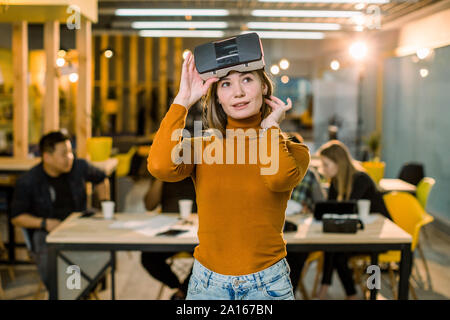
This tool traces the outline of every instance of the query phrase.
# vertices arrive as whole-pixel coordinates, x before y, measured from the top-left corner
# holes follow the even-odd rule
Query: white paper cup
[[[101,201],[102,210],[104,218],[105,219],[109,220],[113,219],[114,215],[114,211],[115,203],[112,201],[103,201],[102,203]]]
[[[181,218],[185,220],[189,218],[192,210],[193,201],[188,199],[178,200],[179,207],[179,211],[181,216]]]
[[[367,221],[369,217],[370,211],[370,204],[371,204],[370,200],[364,199],[362,199],[357,201],[358,212],[359,216],[363,221]]]

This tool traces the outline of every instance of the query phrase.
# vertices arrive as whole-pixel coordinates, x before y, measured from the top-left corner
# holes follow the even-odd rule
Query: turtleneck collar
[[[247,128],[260,128],[261,119],[262,115],[260,111],[258,113],[254,115],[244,119],[235,119],[229,116],[227,118],[227,124],[226,129]]]

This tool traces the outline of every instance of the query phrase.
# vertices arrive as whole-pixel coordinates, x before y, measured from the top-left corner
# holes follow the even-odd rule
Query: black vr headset
[[[226,75],[231,71],[246,72],[261,69],[265,66],[263,50],[261,42],[257,33],[248,33],[221,40],[200,45],[194,49],[194,55],[196,68],[202,79],[205,80],[214,77],[220,78]]]

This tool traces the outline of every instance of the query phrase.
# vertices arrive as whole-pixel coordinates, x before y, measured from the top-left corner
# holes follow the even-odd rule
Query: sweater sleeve
[[[147,161],[147,167],[152,176],[160,180],[167,182],[174,182],[181,181],[192,174],[194,167],[193,156],[183,156],[183,150],[192,149],[188,139],[182,139],[182,129],[184,129],[186,117],[188,112],[186,108],[180,105],[172,104],[164,118],[155,136],[151,147],[149,153]],[[190,161],[186,161],[187,157]]]
[[[291,191],[294,187],[298,185],[305,175],[309,165],[310,159],[309,151],[306,145],[286,140],[282,135],[280,129],[273,126],[262,135],[263,142],[267,140],[267,152],[271,154],[271,162],[268,164],[260,164],[261,169],[266,171],[261,171],[261,175],[266,186],[271,190],[275,192],[280,192]],[[278,144],[272,148],[272,143]],[[274,154],[270,152],[274,150]]]

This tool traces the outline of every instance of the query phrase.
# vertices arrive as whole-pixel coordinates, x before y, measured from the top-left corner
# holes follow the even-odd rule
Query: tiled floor
[[[425,232],[421,237],[421,243],[427,259],[432,282],[431,289],[427,284],[425,270],[421,259],[416,259],[417,268],[423,281],[414,285],[419,299],[450,299],[450,236],[442,232],[431,224],[424,228]],[[141,265],[139,252],[119,252],[117,256],[116,289],[116,299],[135,299],[139,300],[156,299],[161,287],[160,283],[147,274]],[[0,273],[6,299],[32,299],[38,286],[39,279],[35,266],[15,266],[15,281],[11,280],[5,267],[0,265]],[[145,179],[131,184],[127,184],[128,193],[125,200],[125,212],[145,212],[142,200],[149,184]],[[333,279],[333,283],[329,291],[328,299],[345,299],[345,293],[336,273]],[[377,299],[393,299],[388,274],[383,272],[382,276],[381,289]],[[310,292],[313,285],[316,267],[313,263],[307,273],[304,281],[306,289]],[[176,266],[188,271],[193,259],[181,259],[176,261]],[[111,295],[109,282],[110,278],[108,277],[106,290],[98,292],[100,299],[109,299]],[[169,299],[173,291],[165,287],[162,294],[162,299]],[[43,299],[47,298],[47,293],[42,291],[39,298]],[[4,222],[0,221],[0,231],[4,226]],[[362,299],[362,294],[358,286],[358,294]],[[297,292],[297,298],[302,299],[301,294]],[[416,257],[420,256],[416,252]]]

